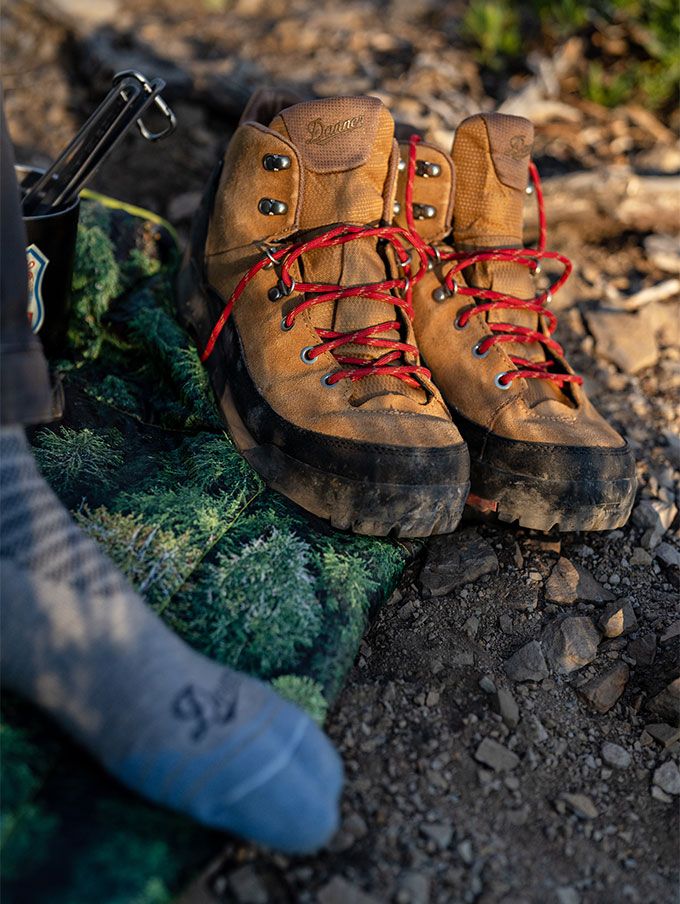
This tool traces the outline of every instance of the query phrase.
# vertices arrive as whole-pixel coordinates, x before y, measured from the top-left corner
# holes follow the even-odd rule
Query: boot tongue
[[[490,248],[523,246],[523,212],[525,192],[528,182],[530,156],[533,139],[533,125],[525,118],[501,114],[478,114],[467,119],[457,128],[452,151],[457,179],[454,209],[454,242],[458,250],[471,252]],[[465,272],[466,281],[472,286],[487,288],[522,299],[529,299],[537,293],[529,268],[516,263],[488,262],[468,268]],[[570,404],[555,382],[531,378],[527,383],[526,401],[532,407],[542,403]],[[539,330],[539,316],[532,312],[501,309],[487,313],[488,322],[505,322]],[[547,359],[541,344],[504,343],[503,347],[509,354],[538,362]]]
[[[392,116],[381,101],[372,97],[338,97],[301,103],[284,110],[272,121],[270,128],[290,139],[301,157],[303,189],[299,221],[301,230],[323,229],[339,223],[358,225],[378,224],[390,207],[396,175]],[[385,264],[377,251],[377,240],[360,239],[332,248],[322,248],[303,255],[304,281],[349,286],[384,281],[387,277]],[[317,327],[347,332],[398,319],[396,309],[384,303],[362,297],[353,297],[312,308],[311,321]],[[422,393],[394,377],[366,377],[357,383],[355,395],[359,404],[378,394],[418,395]],[[375,358],[385,353],[385,349],[346,345],[337,353],[364,358]],[[382,338],[399,340],[397,331],[378,334]]]

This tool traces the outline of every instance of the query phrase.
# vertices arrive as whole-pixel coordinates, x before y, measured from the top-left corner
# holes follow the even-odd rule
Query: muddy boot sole
[[[292,426],[267,405],[248,374],[233,321],[229,319],[205,364],[222,416],[238,450],[267,484],[306,510],[330,522],[336,528],[373,536],[422,537],[453,531],[459,523],[469,490],[469,457],[465,444],[444,448],[416,449],[361,443],[335,437],[327,437]],[[217,168],[192,225],[191,239],[177,282],[177,316],[202,350],[226,302],[208,283],[204,273],[203,256],[210,213],[220,173]],[[407,478],[404,483],[382,478],[381,473],[391,469]],[[430,472],[434,479],[428,483],[407,480]],[[327,468],[318,467],[319,461],[328,464]]]
[[[630,516],[636,492],[635,461],[631,451],[626,445],[619,448],[596,448],[584,446],[563,446],[510,440],[489,432],[456,414],[454,420],[468,444],[471,458],[471,506],[494,516],[500,521],[518,524],[523,527],[541,531],[598,531],[615,529],[624,525]]]

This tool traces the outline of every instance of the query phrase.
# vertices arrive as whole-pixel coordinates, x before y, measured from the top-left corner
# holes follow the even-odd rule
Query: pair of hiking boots
[[[625,442],[593,407],[552,334],[557,323],[548,305],[572,268],[566,257],[544,250],[545,224],[538,176],[530,160],[534,129],[528,119],[498,114],[479,114],[466,119],[457,129],[450,154],[414,136],[399,145],[390,113],[377,97],[341,97],[297,103],[283,92],[260,91],[251,99],[197,213],[179,285],[179,315],[195,338],[232,437],[244,456],[272,487],[336,527],[365,534],[422,537],[455,529],[466,501],[502,520],[538,530],[602,530],[621,526],[629,516],[635,492],[635,461]],[[539,203],[540,238],[536,249],[523,248],[524,194],[533,187]],[[541,265],[562,271],[547,288],[541,288]]]

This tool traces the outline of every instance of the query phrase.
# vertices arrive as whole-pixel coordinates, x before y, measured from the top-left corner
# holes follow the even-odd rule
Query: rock
[[[190,219],[200,204],[201,196],[201,192],[186,192],[173,197],[168,204],[168,219],[174,223]]]
[[[637,620],[631,604],[626,600],[608,602],[599,620],[599,624],[605,637],[610,638],[614,638],[634,632],[637,628]]]
[[[667,794],[674,796],[680,795],[680,772],[675,761],[669,759],[661,765],[654,771],[653,780],[654,784]]]
[[[519,707],[510,690],[502,687],[497,689],[492,700],[492,705],[495,711],[500,714],[505,724],[510,728],[515,728],[519,722]]]
[[[589,329],[595,339],[597,354],[616,365],[624,373],[633,374],[657,364],[658,356],[658,348],[654,332],[648,328],[643,312],[630,313],[612,309],[596,309],[585,312],[585,318]]]
[[[579,688],[579,693],[590,706],[600,713],[606,713],[611,709],[622,695],[630,676],[630,669],[626,663],[618,661],[604,672],[588,681]]]
[[[601,755],[604,762],[608,765],[618,769],[625,769],[630,766],[632,758],[629,752],[619,745],[611,742],[605,742],[602,746],[601,751]]]
[[[564,886],[556,888],[555,892],[557,900],[557,904],[580,904],[581,898],[577,890],[571,886]]]
[[[653,664],[656,654],[657,639],[655,634],[651,633],[647,633],[639,637],[635,640],[629,642],[627,649],[627,653],[640,665],[649,665]]]
[[[512,681],[538,681],[548,676],[549,672],[539,641],[533,640],[518,649],[504,664],[506,674]]]
[[[361,889],[339,876],[335,876],[317,892],[317,900],[318,904],[351,904],[380,904],[373,896],[367,894]]]
[[[665,748],[669,747],[676,743],[680,738],[680,729],[665,723],[652,723],[645,726],[645,731],[653,738]]]
[[[643,499],[634,510],[632,519],[634,524],[642,529],[651,531],[648,539],[643,538],[643,544],[653,549],[657,546],[673,521],[677,513],[677,508],[672,502],[659,499]]]
[[[116,0],[97,0],[96,4],[88,0],[48,0],[38,0],[37,6],[43,6],[53,18],[57,18],[80,34],[89,32],[103,26],[114,25],[120,14],[120,3]]]
[[[666,629],[660,638],[660,642],[663,644],[667,643],[680,635],[680,620],[676,620]]]
[[[552,602],[564,604],[571,604],[579,600],[600,602],[613,599],[612,594],[600,585],[587,570],[563,557],[559,557],[545,585],[546,599]]]
[[[452,824],[442,823],[425,823],[420,826],[420,833],[425,837],[435,843],[439,850],[444,850],[448,848],[452,840],[454,831]]]
[[[453,535],[447,535],[436,538],[429,543],[427,558],[420,575],[420,581],[426,596],[433,597],[445,595],[457,588],[475,581],[483,575],[497,573],[499,565],[497,556],[492,547],[473,530],[468,529]]]
[[[680,568],[680,551],[666,542],[662,542],[655,548],[655,554],[656,558],[660,559],[667,567]]]
[[[268,904],[270,899],[268,889],[252,864],[246,864],[230,874],[228,878],[229,885],[236,901],[240,904]]]
[[[643,547],[638,546],[634,549],[630,559],[630,564],[636,566],[642,566],[647,567],[652,564],[653,558]]]
[[[654,265],[665,272],[674,273],[680,272],[680,251],[676,236],[652,234],[646,237],[644,241],[644,245],[647,257]]]
[[[474,855],[472,843],[469,839],[465,839],[457,845],[457,850],[461,858],[465,864],[470,865],[474,862]]]
[[[489,738],[485,738],[478,747],[474,755],[476,760],[488,766],[495,771],[499,772],[512,770],[519,764],[519,757],[514,753],[495,740]]]
[[[665,803],[671,803],[674,799],[669,795],[667,794],[656,785],[652,785],[651,792],[651,796],[655,799]]]
[[[590,797],[584,794],[578,793],[564,793],[559,797],[565,803],[568,808],[580,818],[588,820],[595,819],[598,815],[598,811]]]
[[[600,635],[589,618],[582,616],[568,617],[556,620],[549,625],[544,632],[542,639],[542,646],[548,663],[558,674],[566,674],[584,667],[595,659],[600,639]]]
[[[680,725],[680,678],[676,678],[662,691],[650,700],[647,705],[647,710],[655,715],[665,722],[672,725]]]
[[[412,871],[404,874],[399,883],[398,902],[408,902],[408,904],[427,904],[430,900],[430,892],[431,882],[430,877],[420,872]]]

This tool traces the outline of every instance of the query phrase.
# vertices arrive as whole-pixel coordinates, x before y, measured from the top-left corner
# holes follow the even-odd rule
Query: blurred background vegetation
[[[663,115],[676,103],[680,76],[680,4],[675,0],[592,0],[586,3],[579,0],[531,0],[521,3],[506,3],[501,0],[471,0],[463,19],[463,38],[473,49],[480,65],[499,74],[523,69],[528,51],[553,47],[572,36],[584,37],[588,61],[579,91],[584,98],[610,108],[634,100]]]

